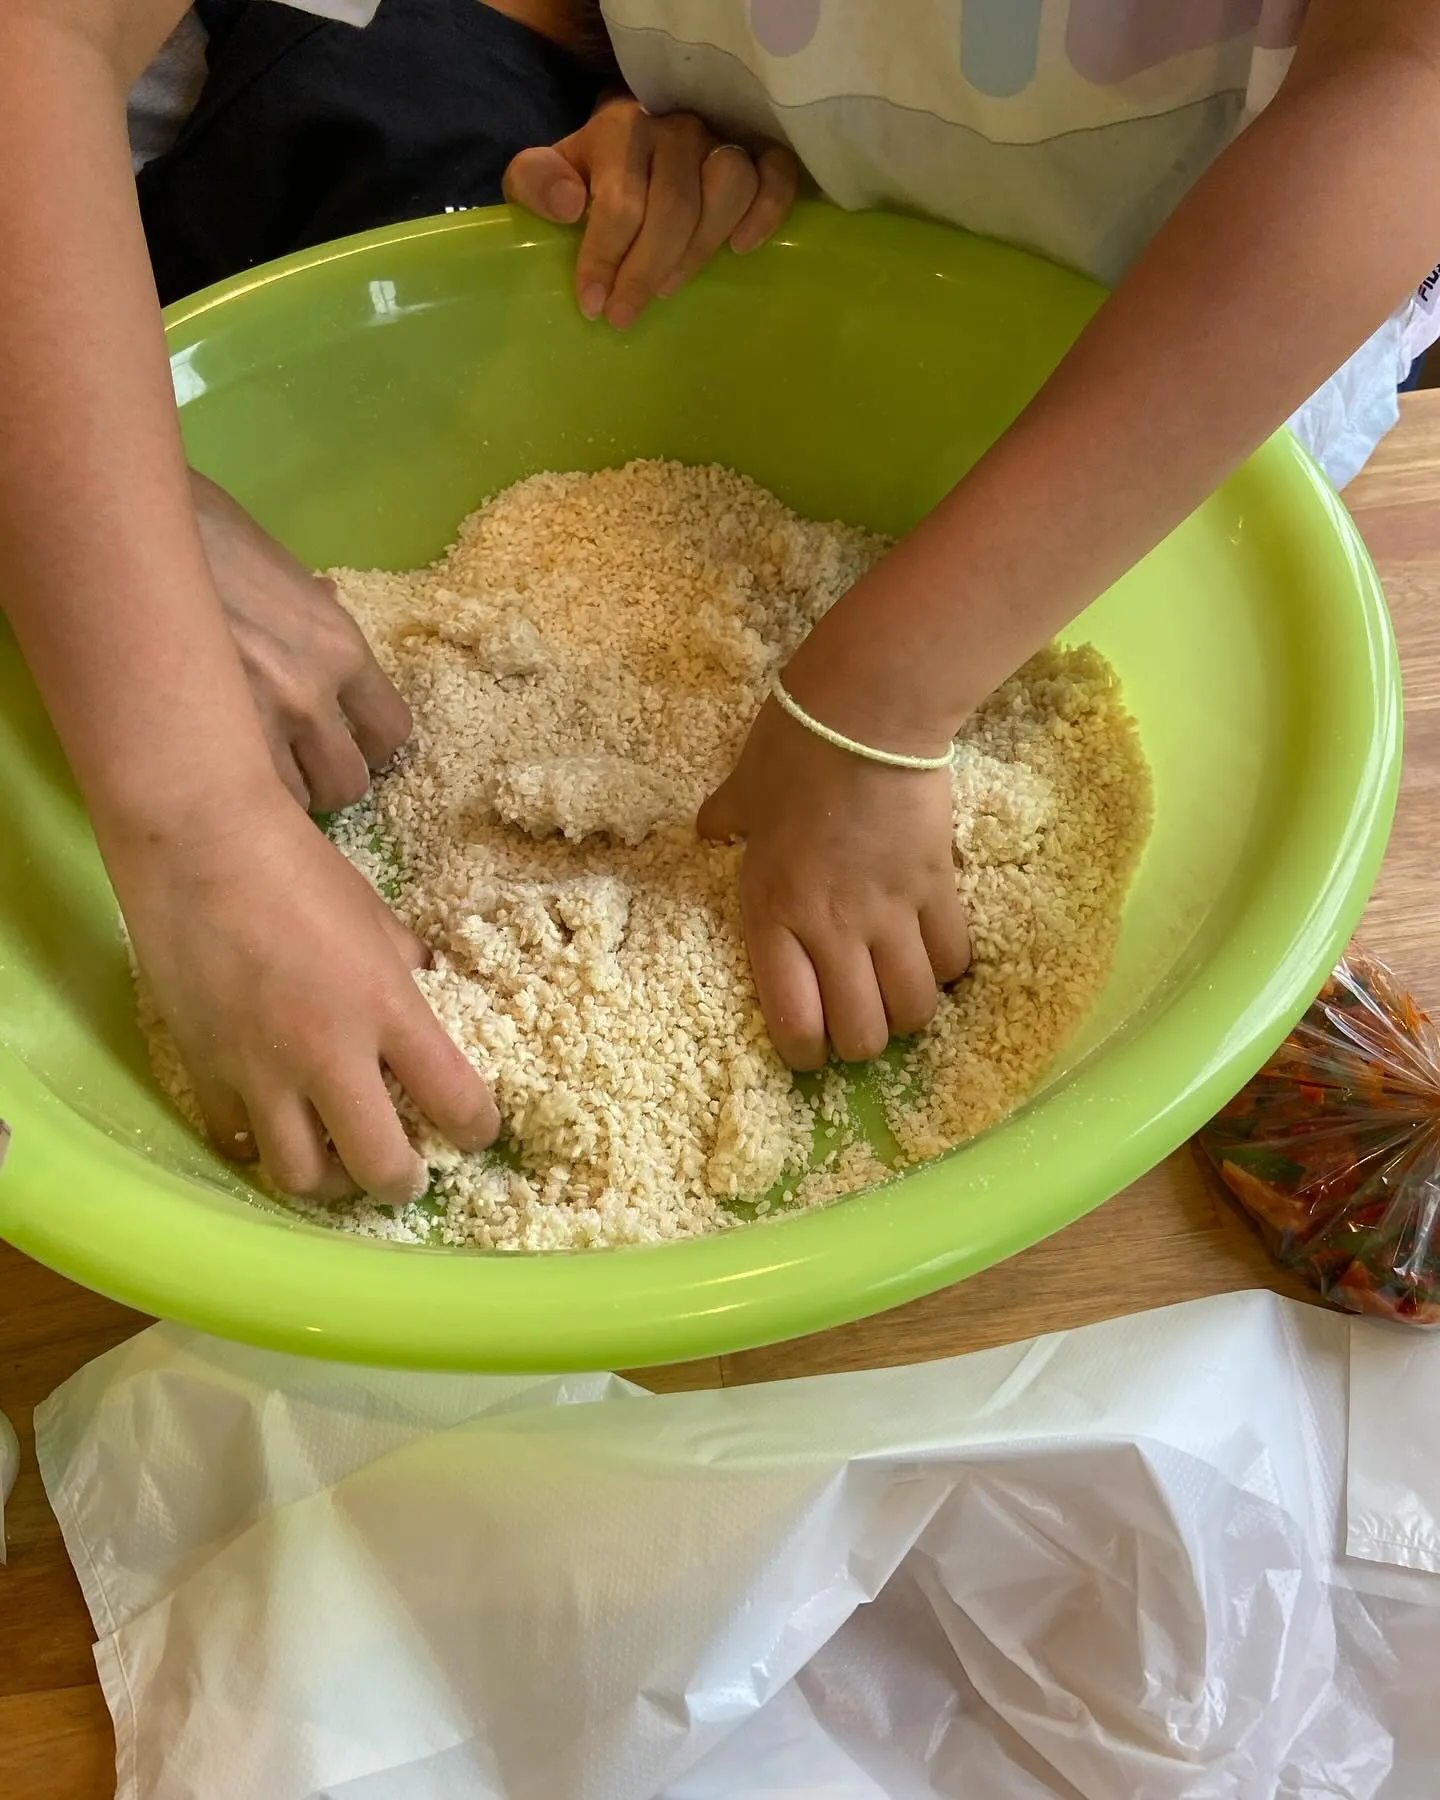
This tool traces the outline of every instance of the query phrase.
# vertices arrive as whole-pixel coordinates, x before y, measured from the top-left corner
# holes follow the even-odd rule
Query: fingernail
[[[580,300],[580,304],[583,315],[591,321],[597,320],[605,309],[608,296],[607,290],[602,284],[592,283],[583,290]]]
[[[659,297],[667,298],[674,297],[684,287],[686,278],[683,274],[677,273],[667,279],[658,290]]]
[[[759,247],[761,239],[752,232],[743,231],[737,231],[730,241],[730,246],[735,255],[744,256],[749,254]]]
[[[631,302],[617,299],[610,304],[606,316],[612,327],[618,331],[624,331],[634,324],[639,315],[639,310]]]

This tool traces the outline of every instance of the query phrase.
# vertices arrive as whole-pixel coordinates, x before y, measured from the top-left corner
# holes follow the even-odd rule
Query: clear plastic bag
[[[1200,1133],[1196,1146],[1243,1213],[1257,1227],[1277,1260],[1316,1286],[1326,1299],[1353,1312],[1375,1315],[1422,1327],[1440,1327],[1440,1033],[1386,966],[1353,945],[1299,1025],[1263,1071]]]

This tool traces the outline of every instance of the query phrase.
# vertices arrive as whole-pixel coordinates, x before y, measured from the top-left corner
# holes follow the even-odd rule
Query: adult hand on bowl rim
[[[699,117],[684,112],[655,117],[630,95],[604,99],[583,128],[555,145],[528,149],[515,156],[504,177],[505,199],[557,224],[576,224],[589,213],[576,268],[576,292],[582,312],[622,330],[633,324],[654,297],[673,297],[727,243],[740,255],[761,247],[783,223],[799,187],[799,164],[789,149],[773,144],[756,151],[719,139]]]

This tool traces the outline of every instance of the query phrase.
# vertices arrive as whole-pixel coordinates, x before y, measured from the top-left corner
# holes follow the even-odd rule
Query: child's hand
[[[497,1112],[484,1082],[448,1038],[411,978],[425,954],[365,882],[277,785],[251,807],[177,836],[142,833],[132,842],[109,844],[107,857],[139,961],[175,1040],[217,1146],[235,1158],[258,1155],[275,1186],[288,1193],[334,1198],[348,1186],[323,1140],[327,1132],[352,1183],[384,1203],[402,1205],[425,1191],[426,1169],[407,1139],[386,1086],[386,1069],[442,1134],[460,1149],[483,1149],[498,1132]]]
[[[745,839],[740,886],[747,946],[767,1024],[779,1054],[794,1068],[815,1069],[826,1060],[827,1044],[842,1061],[865,1061],[881,1054],[892,1035],[909,1035],[929,1022],[937,1005],[937,986],[957,979],[970,965],[969,936],[952,857],[952,813],[949,772],[888,768],[832,747],[787,717],[772,699],[761,710],[733,774],[703,807],[698,822],[703,836]]]
[[[332,583],[313,576],[216,484],[191,470],[191,491],[207,556],[280,778],[302,805],[323,813],[357,801],[368,789],[370,771],[382,768],[411,734],[412,720],[406,703],[377,664],[359,628],[340,603]]]
[[[631,326],[654,296],[672,296],[728,242],[741,255],[759,247],[780,227],[796,195],[800,166],[789,149],[772,145],[755,158],[739,146],[723,143],[693,114],[652,115],[626,96],[602,104],[582,129],[554,146],[524,150],[510,163],[503,186],[508,200],[558,224],[575,224],[590,210],[577,265],[576,289],[582,311],[591,319],[603,316],[618,330]]]

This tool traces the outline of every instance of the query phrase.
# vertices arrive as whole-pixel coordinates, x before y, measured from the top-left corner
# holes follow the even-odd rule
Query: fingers
[[[331,812],[355,803],[368,791],[370,771],[383,769],[412,734],[414,720],[407,703],[381,669],[362,634],[340,605],[332,584],[323,583],[339,629],[332,634],[340,642],[327,646],[329,670],[315,669],[313,690],[288,708],[288,757],[298,769],[312,811]],[[271,741],[277,767],[289,786],[284,753]]]
[[[552,218],[580,216],[574,205],[578,184],[588,184],[589,219],[577,262],[576,285],[581,311],[592,320],[604,315],[616,329],[627,329],[657,294],[674,295],[727,241],[742,254],[758,247],[780,226],[798,190],[799,166],[791,151],[774,145],[755,161],[743,147],[718,144],[700,118],[682,112],[655,119],[634,102],[618,102],[602,108],[579,134],[548,151],[521,153],[505,178],[507,195]]]
[[[894,928],[871,944],[871,960],[891,1036],[910,1037],[923,1029],[933,1019],[938,1003],[937,981],[917,921],[913,918],[897,922]]]
[[[487,1148],[499,1134],[499,1115],[487,1085],[444,1031],[417,989],[412,1004],[390,1030],[383,1047],[384,1061],[421,1113],[459,1150],[476,1151]]]
[[[336,812],[359,801],[369,789],[370,769],[338,707],[327,720],[308,720],[296,727],[290,746],[308,789],[310,810],[319,813]]]
[[[808,946],[822,997],[826,1030],[837,1059],[854,1064],[873,1060],[884,1052],[890,1037],[890,1027],[873,959],[862,939],[830,940]]]
[[[379,1204],[403,1208],[422,1196],[430,1183],[425,1163],[412,1146],[392,1102],[378,1064],[355,1065],[327,1076],[315,1093],[315,1103],[342,1164],[357,1187]]]
[[[742,835],[736,788],[732,781],[727,780],[707,798],[700,808],[696,822],[697,833],[704,839],[722,843],[731,842]]]
[[[381,928],[406,968],[412,973],[429,967],[431,962],[430,951],[420,938],[406,928],[390,909],[382,904]]]
[[[679,268],[700,227],[702,211],[702,168],[708,135],[698,120],[677,119],[664,122],[671,128],[660,132],[653,148],[643,224],[615,277],[605,317],[617,329],[627,329]]]
[[[707,154],[700,170],[700,218],[686,249],[672,273],[659,282],[656,290],[661,296],[672,297],[719,252],[746,217],[760,190],[760,176],[748,152],[735,145],[720,145]]]
[[[339,702],[353,738],[369,768],[377,772],[386,766],[401,747],[408,741],[413,729],[413,716],[407,703],[367,650],[365,665],[339,690]]]
[[[619,270],[645,225],[653,139],[649,128],[627,129],[614,108],[598,114],[587,129],[596,135],[590,166],[590,215],[576,263],[576,288],[582,313],[591,320],[598,319],[608,308]]]
[[[319,1111],[296,1092],[256,1092],[248,1110],[237,1092],[213,1078],[197,1074],[193,1083],[212,1139],[220,1153],[238,1162],[259,1160],[271,1185],[286,1195],[325,1201],[342,1199],[360,1189],[386,1204],[406,1205],[426,1190],[428,1175],[396,1115],[377,1062],[369,1069],[326,1084],[317,1096]],[[326,1144],[326,1130],[337,1149],[333,1155]]]
[[[302,809],[308,812],[311,804],[308,785],[296,759],[289,741],[273,718],[264,716],[262,723],[274,767],[284,786]]]
[[[284,1194],[319,1200],[339,1199],[354,1191],[354,1184],[327,1149],[320,1120],[304,1097],[294,1092],[257,1096],[251,1105],[260,1162],[271,1184]]]
[[[809,944],[783,925],[746,923],[752,969],[771,1037],[782,1059],[793,1069],[812,1070],[822,1066],[831,1048],[839,1061],[855,1063],[871,1061],[882,1054],[892,1036],[909,1037],[923,1030],[932,1020],[938,1006],[937,976],[918,924],[899,924],[867,949],[859,938],[843,941],[821,935]],[[954,967],[953,955],[943,966]]]
[[[964,907],[952,884],[948,893],[943,893],[922,908],[919,917],[921,935],[936,981],[943,987],[958,981],[969,969],[971,961],[971,942]]]
[[[531,148],[520,152],[507,167],[502,186],[506,201],[555,223],[569,225],[577,223],[584,213],[588,198],[587,182],[565,155],[566,145]]]
[[[737,254],[745,255],[761,247],[783,223],[798,193],[800,166],[793,153],[783,146],[770,146],[761,154],[758,165],[756,193],[746,213],[730,236],[731,247]]]
[[[261,1160],[273,1184],[285,1193],[329,1200],[360,1189],[379,1204],[404,1207],[420,1197],[429,1185],[427,1166],[414,1148],[397,1113],[378,1061],[328,1070],[315,1085],[313,1106],[294,1094],[270,1097],[254,1106],[256,1142]],[[489,1147],[498,1133],[499,1118],[488,1088],[452,1043],[417,992],[414,1015],[407,1014],[394,1026],[382,1058],[423,1115],[458,1149],[476,1151]],[[325,1133],[334,1147],[333,1157],[326,1148]]]
[[[403,1208],[425,1193],[430,1176],[395,1110],[378,1057],[372,1062],[351,1062],[328,1069],[313,1083],[313,1104],[297,1091],[255,1091],[248,1110],[234,1089],[202,1076],[195,1082],[209,1130],[219,1149],[236,1160],[260,1159],[270,1183],[282,1193],[323,1201],[336,1200],[360,1190],[379,1203]],[[383,1061],[427,1119],[458,1149],[476,1151],[489,1147],[498,1133],[499,1117],[488,1089],[415,991],[412,1004],[395,1023],[383,1050]]]
[[[203,1115],[207,1131],[215,1147],[221,1155],[238,1162],[254,1161],[258,1153],[248,1114],[240,1095],[226,1084],[201,1073],[195,1073],[196,1059],[186,1057],[187,1069],[192,1073],[192,1086]]]
[[[827,1060],[826,1022],[820,988],[811,959],[798,938],[784,926],[746,921],[746,934],[752,970],[764,1016],[777,1052],[790,1068],[803,1071],[820,1069]]]
[[[745,884],[742,866],[742,907],[747,948],[762,1009],[778,1054],[794,1070],[821,1068],[831,1050],[841,1062],[868,1062],[882,1055],[892,1037],[912,1037],[931,1023],[939,1002],[937,983],[953,982],[969,965],[969,939],[958,895],[950,906],[937,903],[920,916],[902,907],[874,933],[839,931],[833,919],[787,907],[774,911]],[[700,824],[713,830],[725,820],[702,813]],[[723,801],[724,789],[706,806]]]

